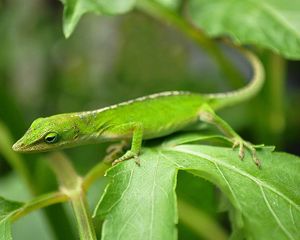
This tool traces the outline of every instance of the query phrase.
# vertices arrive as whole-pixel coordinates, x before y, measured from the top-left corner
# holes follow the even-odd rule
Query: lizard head
[[[71,143],[77,142],[73,140],[78,137],[78,129],[75,123],[75,118],[73,121],[72,117],[65,117],[64,114],[60,114],[49,117],[36,119],[21,139],[18,140],[12,147],[14,151],[21,152],[41,152],[55,150],[71,146],[74,145]]]

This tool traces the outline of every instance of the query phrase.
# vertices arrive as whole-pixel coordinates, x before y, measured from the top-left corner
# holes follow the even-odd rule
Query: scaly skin
[[[132,139],[131,149],[114,162],[116,163],[131,158],[135,158],[138,163],[137,157],[140,151],[142,140],[164,136],[184,128],[200,120],[209,123],[216,125],[224,134],[231,138],[234,146],[240,146],[239,154],[242,159],[244,155],[243,148],[245,147],[252,152],[253,158],[258,166],[259,162],[255,154],[255,150],[252,145],[246,142],[226,123],[214,113],[214,110],[249,99],[259,91],[263,83],[264,77],[263,69],[259,61],[255,56],[248,52],[243,52],[252,64],[254,70],[254,74],[252,80],[248,85],[241,89],[227,93],[209,94],[200,94],[176,91],[159,93],[139,98],[115,105],[97,110],[82,112],[61,114],[35,120],[22,138],[13,145],[13,149],[18,152],[39,152],[55,150],[72,147],[79,145],[121,140],[128,139]]]

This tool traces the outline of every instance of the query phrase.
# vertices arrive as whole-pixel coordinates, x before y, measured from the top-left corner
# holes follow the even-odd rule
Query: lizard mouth
[[[43,151],[43,150],[38,148],[35,144],[24,144],[23,140],[22,138],[18,140],[12,147],[12,149],[16,152],[23,153],[38,152]]]
[[[21,140],[23,139],[19,139],[15,144],[13,144],[12,148],[14,151],[18,151],[24,147],[24,145]]]
[[[18,143],[15,143],[12,147],[12,148],[15,152],[24,153],[29,153],[46,152],[52,150],[50,149],[44,148],[40,146],[30,146],[20,143],[16,142]]]
[[[72,145],[67,142],[60,143],[59,145],[57,144],[51,144],[51,145],[44,143],[39,140],[31,144],[24,144],[22,138],[16,142],[12,147],[12,148],[15,152],[24,153],[33,153],[46,152],[63,149],[65,148],[69,148],[75,145],[81,145],[79,144],[74,144]]]
[[[26,146],[24,143],[22,143],[21,139],[15,143],[12,147],[12,149],[16,152],[31,152],[31,147]]]

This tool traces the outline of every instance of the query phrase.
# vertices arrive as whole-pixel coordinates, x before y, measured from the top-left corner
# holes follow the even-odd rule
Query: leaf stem
[[[84,189],[88,189],[91,184],[98,178],[104,176],[106,171],[110,166],[111,168],[111,164],[106,163],[105,161],[102,161],[99,163],[90,170],[86,175],[83,180],[83,187]]]
[[[268,92],[269,104],[270,104],[269,111],[269,127],[271,134],[278,137],[282,132],[284,130],[285,124],[284,103],[283,105],[284,100],[285,84],[284,85],[285,80],[286,68],[285,60],[278,55],[273,53],[269,53],[269,57],[266,68],[268,80],[266,86]]]
[[[172,11],[160,4],[154,1],[140,0],[137,5],[141,10],[149,14],[154,17],[172,24],[184,33],[198,44],[208,52],[214,59],[218,64],[221,70],[227,77],[233,87],[241,87],[243,84],[244,77],[228,60],[215,42],[202,33],[202,32],[187,21],[176,13]]]
[[[257,107],[255,112],[257,115],[256,120],[258,124],[255,125],[256,138],[263,142],[267,142],[271,139],[273,144],[277,146],[277,147],[283,144],[281,135],[283,132],[286,124],[284,104],[285,91],[286,63],[284,59],[280,56],[276,54],[269,51],[262,51],[260,55],[265,67],[266,75],[266,79],[262,94],[260,94],[260,98],[257,103]],[[261,113],[264,113],[265,117],[263,118],[261,117]],[[259,108],[259,111],[256,110]],[[266,108],[266,104],[268,107]]]
[[[96,235],[94,227],[92,221],[86,197],[83,187],[83,180],[76,172],[67,157],[62,154],[57,152],[51,155],[49,159],[49,163],[51,167],[55,173],[59,182],[61,191],[68,196],[71,202],[77,222],[78,227],[79,231],[80,239],[85,240],[96,240]]]
[[[12,220],[17,220],[21,217],[37,209],[41,208],[58,203],[67,201],[69,199],[68,196],[61,192],[52,192],[54,193],[50,193],[42,195],[25,204],[12,215]]]
[[[29,171],[20,155],[14,152],[11,147],[13,144],[12,137],[9,131],[5,125],[1,122],[0,123],[0,151],[11,166],[21,177],[27,185],[32,193],[35,195],[37,193],[33,179]]]
[[[214,240],[216,239],[220,240],[224,240],[228,239],[228,236],[226,232],[212,219],[206,214],[198,209],[197,209],[186,202],[180,199],[177,200],[177,201],[179,216],[180,221],[187,226],[197,234],[201,238],[203,238],[209,240]]]
[[[75,194],[72,196],[71,201],[77,221],[78,227],[79,227],[80,239],[85,240],[97,240],[96,235],[92,220],[89,209],[87,201],[85,194],[82,191],[81,193]]]
[[[39,195],[42,191],[36,185],[34,175],[30,171],[27,164],[25,164],[24,158],[19,154],[15,153],[12,149],[13,142],[13,138],[9,130],[5,125],[5,124],[0,121],[0,151],[7,161],[25,183],[29,189],[31,193],[35,196]],[[44,209],[45,214],[50,225],[54,233],[58,239],[64,239],[64,231],[69,231],[72,236],[74,235],[71,232],[72,230],[68,221],[66,214],[63,210],[61,206],[57,205],[50,208]],[[55,211],[60,213],[61,217],[60,221],[63,221],[64,225],[59,225],[54,215]]]

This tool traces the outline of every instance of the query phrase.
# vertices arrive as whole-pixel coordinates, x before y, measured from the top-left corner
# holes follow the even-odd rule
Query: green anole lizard
[[[132,139],[131,148],[122,156],[113,162],[116,163],[132,158],[138,159],[143,139],[151,139],[167,135],[200,121],[216,125],[223,133],[231,139],[234,147],[239,147],[239,156],[242,160],[244,156],[244,148],[249,150],[256,165],[260,164],[256,155],[256,151],[252,144],[243,140],[227,123],[215,114],[215,110],[249,99],[259,91],[264,81],[264,72],[260,62],[252,53],[245,51],[243,52],[252,65],[254,72],[252,79],[248,85],[238,90],[226,93],[206,94],[199,94],[188,92],[176,91],[164,92],[142,97],[115,105],[92,111],[70,113],[60,114],[44,118],[39,118],[34,121],[24,136],[13,145],[13,150],[20,152],[40,152],[72,147],[79,145],[97,143],[107,141],[128,140]]]

